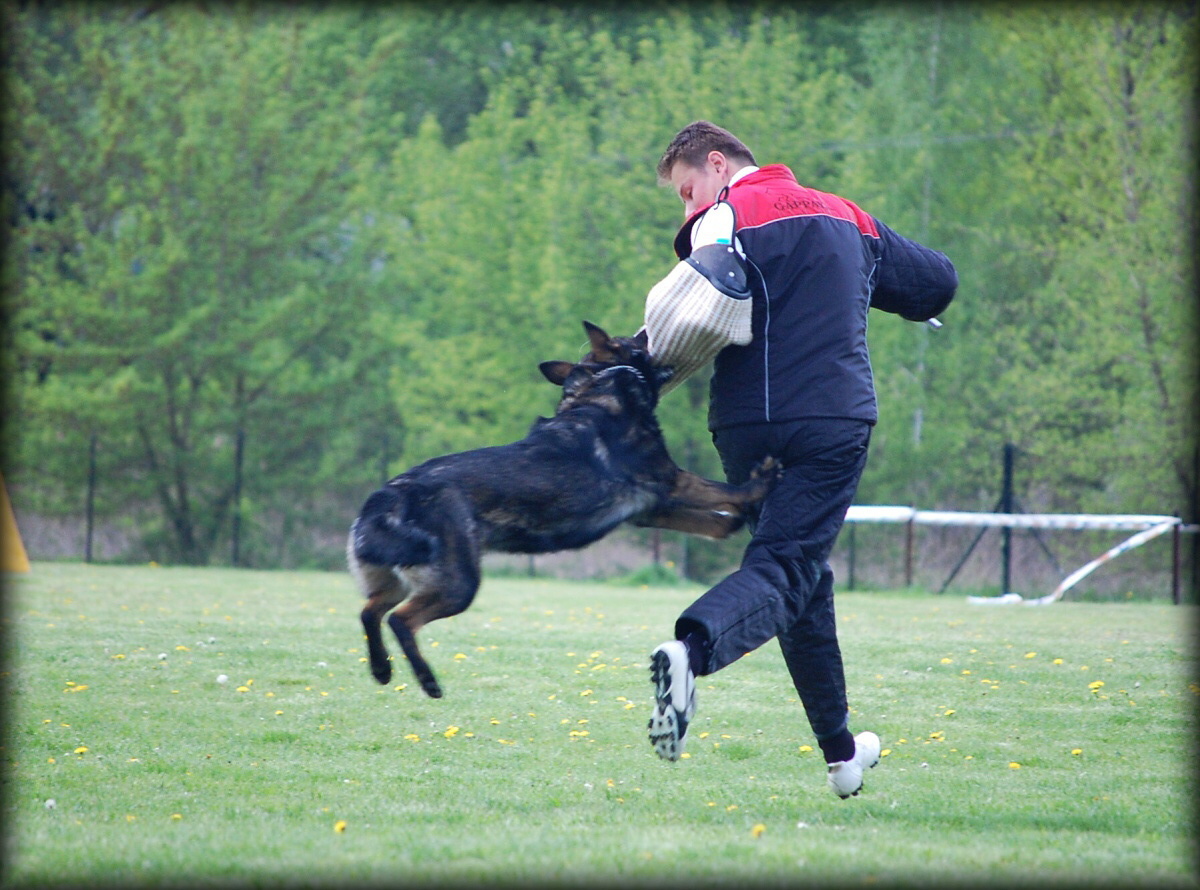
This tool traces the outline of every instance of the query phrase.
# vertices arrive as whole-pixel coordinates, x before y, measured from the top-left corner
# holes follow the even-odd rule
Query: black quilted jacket
[[[843,198],[800,186],[787,166],[769,164],[735,182],[727,195],[737,214],[737,236],[753,269],[753,341],[746,346],[728,346],[717,355],[711,386],[709,428],[714,430],[739,424],[819,417],[860,419],[875,424],[877,411],[867,340],[867,313],[872,306],[918,321],[944,310],[958,287],[954,267],[944,255],[902,237]],[[691,253],[690,231],[703,209],[688,220],[675,238],[676,253],[683,259]]]

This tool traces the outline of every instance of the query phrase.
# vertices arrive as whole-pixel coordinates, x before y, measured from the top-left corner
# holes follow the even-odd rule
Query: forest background
[[[1196,4],[397,4],[35,3],[4,3],[4,180],[3,472],[33,558],[82,556],[85,522],[89,559],[264,567],[337,567],[349,521],[369,491],[390,475],[436,454],[513,440],[557,401],[536,363],[583,353],[582,318],[624,335],[639,328],[645,292],[675,264],[670,242],[683,214],[677,198],[655,183],[654,164],[670,137],[687,122],[707,117],[741,135],[762,163],[788,163],[803,184],[843,195],[904,234],[949,254],[962,282],[940,332],[875,310],[869,332],[881,414],[857,502],[965,510],[995,508],[1002,448],[1015,445],[1025,511],[1169,513],[1197,522],[1195,199]],[[664,400],[659,415],[679,463],[718,479],[721,472],[705,428],[706,383],[701,374]],[[688,572],[700,578],[737,552],[692,546]]]

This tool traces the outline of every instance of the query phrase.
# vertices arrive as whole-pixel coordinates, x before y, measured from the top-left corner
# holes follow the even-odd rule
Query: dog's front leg
[[[674,505],[664,509],[644,514],[632,520],[636,526],[668,529],[716,539],[723,539],[740,529],[746,520],[740,513],[734,514],[724,510],[710,510]]]
[[[748,508],[757,508],[774,487],[782,475],[782,465],[775,457],[766,457],[751,471],[750,478],[745,482],[737,485],[713,481],[681,469],[677,469],[670,495],[670,502],[684,509],[709,510],[743,516]]]
[[[671,529],[717,539],[728,537],[744,525],[749,511],[758,506],[774,486],[782,471],[781,465],[773,458],[768,457],[756,467],[748,481],[741,485],[732,485],[707,479],[681,469],[677,469],[670,493],[661,506],[634,519],[636,525]]]

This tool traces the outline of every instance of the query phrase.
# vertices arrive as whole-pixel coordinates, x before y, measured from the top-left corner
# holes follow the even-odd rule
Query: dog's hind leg
[[[446,492],[439,502],[440,514],[444,521],[438,531],[443,545],[438,559],[434,564],[405,571],[414,593],[388,617],[388,622],[424,691],[432,698],[441,698],[442,690],[431,668],[420,652],[415,637],[420,628],[432,621],[462,613],[471,604],[481,582],[480,551],[473,520],[464,498],[452,492]]]
[[[426,694],[433,698],[440,698],[444,694],[428,663],[421,654],[414,635],[420,625],[410,629],[409,623],[404,616],[394,613],[388,617],[388,623],[408,660],[415,676],[421,685]]]
[[[357,573],[367,595],[367,603],[360,615],[361,621],[367,640],[370,671],[377,681],[382,684],[388,683],[393,673],[388,653],[382,639],[381,626],[382,618],[404,598],[404,591],[399,580],[391,570],[380,567],[360,566]]]
[[[477,571],[472,576],[460,575],[452,578],[440,577],[438,585],[423,590],[405,602],[388,617],[388,622],[424,691],[431,697],[440,698],[443,692],[429,665],[422,655],[416,642],[415,635],[420,628],[435,620],[452,616],[465,610],[473,599],[479,585],[479,577]]]

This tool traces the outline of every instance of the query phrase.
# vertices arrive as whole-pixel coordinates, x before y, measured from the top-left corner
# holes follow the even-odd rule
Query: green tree
[[[10,10],[15,47],[10,123],[19,123],[11,156],[26,215],[16,233],[11,332],[21,426],[18,479],[72,477],[93,435],[107,458],[103,488],[111,509],[155,506],[145,545],[156,559],[208,563],[232,533],[233,561],[245,561],[242,520],[299,502],[321,463],[325,430],[338,421],[340,401],[354,392],[353,344],[363,333],[362,219],[348,204],[363,126],[363,85],[375,60],[352,41],[354,12],[306,20],[249,4],[219,15],[182,4],[134,22],[118,7]],[[66,508],[46,493],[39,506]]]
[[[1184,7],[1134,6],[1107,8],[1102,16],[1083,9],[1051,8],[1003,18],[1013,60],[1034,87],[1030,103],[1045,110],[1041,126],[1019,136],[1025,159],[1016,180],[1041,211],[1040,224],[1028,230],[1051,262],[1045,283],[1020,296],[992,341],[1006,343],[1007,364],[995,378],[993,392],[1015,393],[1009,413],[1011,436],[1030,456],[1031,485],[1040,487],[1047,509],[1185,513],[1195,489],[1197,319],[1191,299],[1195,263],[1188,239],[1194,219],[1193,120],[1196,30],[1194,14]]]

